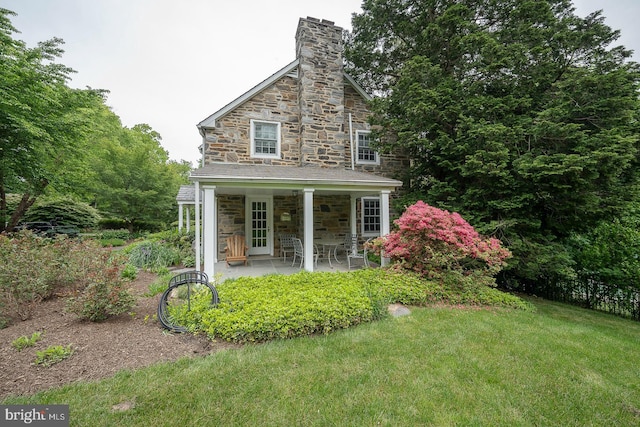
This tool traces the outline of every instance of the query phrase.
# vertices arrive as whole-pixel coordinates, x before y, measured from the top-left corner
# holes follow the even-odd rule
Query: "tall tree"
[[[181,184],[188,182],[187,175],[190,169],[190,163],[170,161],[166,150],[160,146],[161,136],[145,124],[139,124],[130,129],[122,127],[118,137],[105,142],[101,150],[100,159],[95,163],[96,180],[92,183],[96,207],[101,211],[125,221],[130,231],[144,223],[167,223],[174,219],[177,207],[175,197]]]
[[[381,138],[381,150],[401,146],[411,154],[415,166],[412,172],[414,197],[464,215],[479,230],[502,239],[515,253],[512,272],[521,280],[560,273],[571,265],[562,242],[570,233],[585,231],[603,219],[617,216],[638,193],[638,65],[629,60],[631,53],[623,47],[611,47],[620,34],[605,25],[600,11],[583,18],[577,16],[569,0],[364,0],[362,13],[353,16],[353,32],[346,37],[347,69],[370,90],[380,96],[372,102],[372,123],[393,137]]]
[[[12,229],[23,214],[44,191],[60,170],[77,155],[82,153],[77,149],[77,144],[90,127],[82,118],[84,109],[103,101],[101,91],[69,89],[66,84],[72,70],[54,61],[62,54],[62,40],[56,38],[38,44],[37,48],[27,48],[23,41],[15,40],[12,35],[18,31],[11,25],[9,17],[16,14],[5,9],[0,9],[0,232],[7,228]],[[12,216],[8,219],[6,199],[7,191],[21,194],[21,201]]]

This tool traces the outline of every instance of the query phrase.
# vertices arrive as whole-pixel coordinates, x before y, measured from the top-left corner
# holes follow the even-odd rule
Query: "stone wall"
[[[241,195],[219,195],[217,199],[218,225],[218,237],[217,241],[218,255],[219,260],[225,259],[225,255],[226,241],[227,237],[234,235],[246,235],[245,230],[245,197]]]
[[[297,96],[297,79],[289,76],[285,76],[270,87],[264,90],[217,121],[215,130],[206,129],[205,139],[205,163],[225,162],[230,163],[287,165],[298,166],[300,161],[300,141],[299,118]],[[281,159],[263,158],[252,158],[250,151],[250,124],[252,119],[279,122],[281,123]]]
[[[296,55],[300,62],[299,71],[298,99],[300,116],[301,166],[343,167],[345,162],[344,149],[344,92],[342,28],[336,26],[330,21],[308,18],[300,19],[296,36]]]
[[[306,166],[351,168],[351,150],[349,132],[353,131],[354,145],[356,130],[369,130],[367,121],[368,111],[366,100],[349,84],[345,81],[342,63],[342,29],[329,21],[312,18],[300,19],[296,40],[296,53],[300,63],[297,70],[298,78],[291,74],[283,77],[244,103],[217,120],[215,129],[204,129],[205,164],[220,162],[250,164],[266,164],[290,166]],[[281,158],[251,158],[250,129],[251,119],[279,122],[281,126]],[[402,172],[408,171],[410,165],[408,157],[398,153],[381,155],[379,165],[355,165],[356,170],[398,179],[403,179]],[[349,113],[353,127],[349,128]]]

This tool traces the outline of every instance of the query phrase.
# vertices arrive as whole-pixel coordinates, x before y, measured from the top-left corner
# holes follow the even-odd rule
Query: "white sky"
[[[361,12],[362,0],[22,0],[0,0],[0,7],[18,13],[10,20],[21,33],[13,36],[33,47],[37,42],[59,37],[65,41],[65,52],[59,62],[76,70],[69,85],[80,88],[89,87],[110,90],[107,103],[126,126],[130,127],[145,122],[162,135],[162,144],[172,159],[191,161],[195,167],[199,158],[197,147],[202,143],[196,124],[295,59],[295,33],[299,18],[310,16],[333,21],[339,26],[350,30],[352,14]],[[640,31],[636,25],[640,12],[640,0],[574,0],[578,15],[583,16],[595,10],[603,9],[607,25],[622,32],[618,43],[637,52],[634,58],[640,62]]]

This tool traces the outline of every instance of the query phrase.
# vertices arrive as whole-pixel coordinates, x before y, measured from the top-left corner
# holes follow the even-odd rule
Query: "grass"
[[[414,308],[410,316],[387,319],[326,335],[283,340],[221,352],[204,358],[185,359],[136,371],[123,371],[114,377],[95,383],[81,383],[27,397],[6,399],[4,403],[70,404],[71,426],[225,425],[386,426],[444,425],[534,426],[630,426],[640,424],[640,323],[557,303],[534,300],[537,311],[445,308]],[[111,408],[123,403],[132,408],[121,412]]]

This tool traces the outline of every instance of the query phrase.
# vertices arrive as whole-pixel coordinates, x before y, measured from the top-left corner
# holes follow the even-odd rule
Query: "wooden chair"
[[[234,235],[227,238],[226,241],[227,247],[225,248],[226,258],[226,262],[228,266],[230,262],[238,262],[242,261],[247,266],[247,257],[248,247],[245,240],[245,237],[240,235]]]

